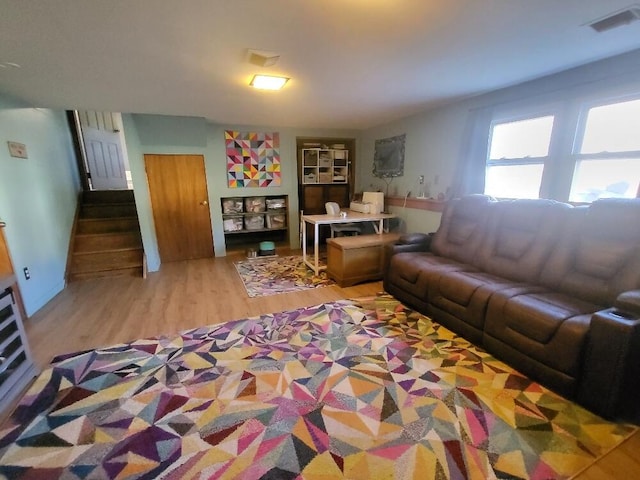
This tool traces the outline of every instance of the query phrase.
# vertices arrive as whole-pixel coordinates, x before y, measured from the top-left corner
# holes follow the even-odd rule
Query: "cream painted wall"
[[[356,188],[361,191],[370,189],[386,191],[385,181],[372,176],[375,140],[406,133],[405,167],[403,176],[394,179],[390,184],[389,193],[404,196],[411,190],[412,197],[418,195],[418,175],[424,175],[432,197],[452,186],[457,162],[471,151],[468,140],[475,125],[476,113],[482,111],[496,112],[517,110],[555,102],[565,102],[568,109],[575,109],[582,100],[629,94],[640,94],[640,49],[632,52],[576,68],[543,78],[465,100],[446,106],[431,110],[362,132],[360,138]],[[391,210],[403,219],[408,231],[431,232],[439,225],[440,214],[426,211],[392,206]],[[573,139],[568,137],[562,140],[570,146]],[[484,121],[489,121],[492,115],[483,115]],[[479,127],[488,130],[488,124]]]

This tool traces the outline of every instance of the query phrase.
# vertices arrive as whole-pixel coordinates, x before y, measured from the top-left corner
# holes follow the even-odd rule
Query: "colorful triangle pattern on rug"
[[[335,284],[323,270],[317,275],[305,265],[301,256],[284,256],[282,257],[268,257],[252,259],[236,262],[235,265],[249,297],[263,296],[305,290]]]
[[[292,479],[487,479],[566,479],[634,432],[633,426],[607,422],[544,388],[444,328],[386,296],[352,302],[342,301],[191,330],[174,337],[149,339],[58,357],[40,376],[0,431],[0,474],[11,479]]]

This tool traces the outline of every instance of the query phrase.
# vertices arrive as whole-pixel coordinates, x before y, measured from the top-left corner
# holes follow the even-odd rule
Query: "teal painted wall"
[[[178,117],[154,115],[128,115],[123,115],[124,130],[142,235],[149,271],[157,271],[161,265],[147,180],[144,165],[144,154],[197,154],[204,155],[215,256],[224,256],[226,252],[222,222],[221,198],[233,196],[272,195],[287,195],[289,199],[289,239],[292,247],[299,247],[298,191],[296,137],[311,137],[358,138],[358,131],[297,129],[266,126],[215,125],[197,117]],[[279,132],[282,182],[280,187],[234,189],[227,186],[224,130],[267,132]]]
[[[65,287],[64,277],[71,230],[80,186],[71,139],[64,111],[32,108],[0,94],[0,218],[8,224],[4,232],[10,250],[27,315],[32,315]],[[15,141],[26,145],[29,159],[21,159],[10,157],[6,141]],[[21,271],[25,267],[29,268],[32,278],[27,281]]]

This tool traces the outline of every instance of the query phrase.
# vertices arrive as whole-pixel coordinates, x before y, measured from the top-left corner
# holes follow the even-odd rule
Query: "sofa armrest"
[[[640,405],[638,401],[640,394],[640,334],[640,315],[634,315],[614,308],[610,308],[592,314],[584,355],[581,378],[579,383],[578,400],[588,408],[605,417],[629,420],[640,424]]]
[[[618,296],[613,306],[618,310],[625,313],[636,317],[640,317],[640,290],[634,290],[630,291],[624,292]]]
[[[392,256],[398,253],[409,252],[427,252],[430,250],[430,246],[433,233],[426,234],[422,233],[412,233],[408,234],[403,234],[395,243],[385,244],[383,254],[383,273],[385,276]]]
[[[393,244],[394,249],[397,248],[397,252],[393,252],[395,253],[413,251],[429,251],[433,235],[433,233],[426,234],[422,233],[410,233],[401,235],[397,242]]]

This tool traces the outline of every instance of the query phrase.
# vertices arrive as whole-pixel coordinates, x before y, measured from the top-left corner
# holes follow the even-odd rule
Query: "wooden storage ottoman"
[[[400,235],[396,233],[379,234],[331,238],[327,240],[327,275],[343,287],[366,281],[381,280],[383,273],[383,252],[385,244],[396,242]]]

